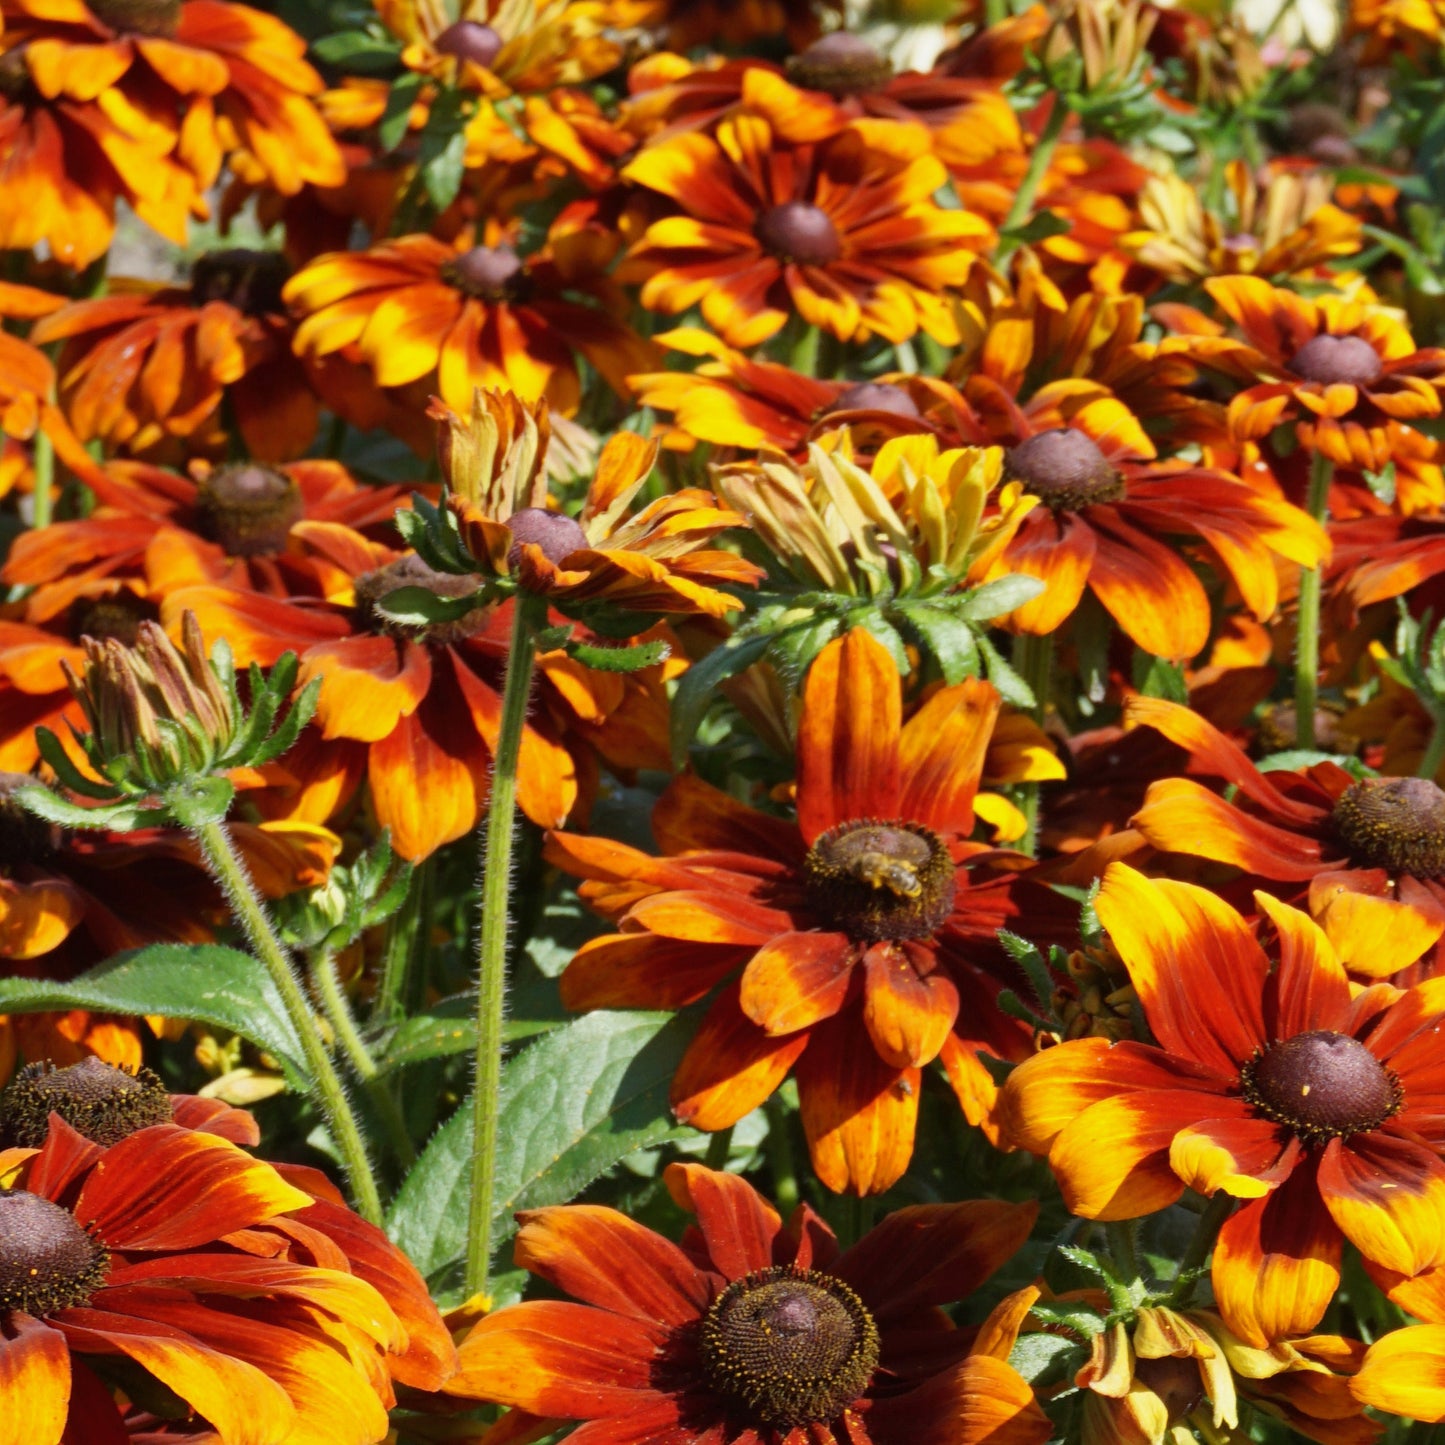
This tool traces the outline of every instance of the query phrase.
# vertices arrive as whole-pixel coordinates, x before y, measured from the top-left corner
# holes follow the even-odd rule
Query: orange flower
[[[1026,1240],[1037,1206],[989,1200],[915,1206],[889,1216],[845,1252],[814,1211],[803,1205],[787,1226],[742,1178],[693,1164],[672,1164],[663,1176],[675,1203],[699,1221],[684,1249],[610,1208],[578,1205],[523,1212],[516,1244],[517,1262],[578,1301],[530,1301],[490,1314],[463,1341],[459,1374],[445,1387],[449,1394],[496,1401],[545,1419],[582,1420],[580,1439],[634,1445],[663,1436],[680,1444],[807,1441],[821,1445],[1042,1445],[1052,1430],[1026,1383],[1006,1364],[1014,1312],[1006,1299],[980,1332],[953,1329],[937,1306],[971,1293]]]
[[[1165,339],[1161,354],[1179,350],[1250,384],[1230,401],[1228,416],[1231,431],[1241,442],[1261,439],[1283,422],[1294,419],[1301,446],[1345,467],[1380,472],[1391,459],[1388,424],[1439,416],[1445,380],[1445,349],[1417,349],[1405,325],[1384,307],[1331,294],[1308,299],[1253,276],[1213,278],[1205,283],[1210,295],[1245,335],[1243,343],[1225,336],[1204,334]]]
[[[220,411],[224,400],[249,454],[263,461],[283,460],[307,450],[315,434],[320,407],[290,346],[291,329],[281,302],[281,288],[290,270],[278,253],[233,250],[208,253],[193,264],[187,288],[113,279],[104,298],[71,303],[38,322],[30,338],[37,344],[66,341],[61,358],[61,395],[69,418],[85,441],[97,440],[135,455],[177,460],[189,455],[224,456],[228,442]]]
[[[628,253],[627,274],[643,276],[642,305],[671,315],[700,303],[704,317],[730,345],[749,348],[773,336],[792,313],[845,341],[880,336],[897,344],[922,329],[944,345],[957,345],[959,334],[946,292],[964,283],[977,255],[994,239],[990,225],[965,211],[944,211],[931,198],[947,177],[921,126],[851,127],[818,145],[784,146],[761,116],[738,115],[721,122],[714,137],[688,131],[649,147],[624,168],[624,177],[671,200],[674,213],[652,223]]]
[[[1215,1300],[1228,1327],[1256,1347],[1314,1329],[1339,1285],[1341,1250],[1346,1238],[1376,1265],[1408,1274],[1445,1262],[1445,1172],[1438,1042],[1445,1004],[1431,984],[1403,992],[1378,987],[1355,1000],[1344,968],[1324,934],[1308,917],[1259,892],[1254,897],[1278,933],[1279,962],[1274,968],[1241,917],[1204,888],[1152,880],[1117,862],[1107,869],[1095,908],[1125,963],[1157,1045],[1088,1039],[1061,1044],[1016,1068],[1004,1088],[999,1108],[1010,1138],[1049,1159],[1071,1212],[1089,1219],[1129,1219],[1165,1208],[1189,1188],[1209,1197],[1219,1191],[1245,1202],[1222,1226],[1212,1264]]]
[[[426,379],[453,410],[467,411],[476,387],[503,386],[531,401],[543,397],[566,416],[576,411],[582,395],[574,352],[580,352],[621,395],[627,395],[627,375],[651,367],[655,351],[605,308],[617,302],[611,282],[602,274],[617,243],[590,223],[574,233],[559,221],[545,250],[524,258],[507,244],[472,246],[464,239],[454,246],[428,236],[412,234],[359,253],[332,253],[306,266],[285,288],[285,298],[302,316],[295,342],[298,353],[323,359],[341,351],[364,361],[377,387],[400,387]],[[574,294],[605,302],[602,307],[573,299]]]
[[[246,179],[264,179],[284,193],[294,193],[305,181],[340,185],[346,172],[336,145],[310,98],[322,90],[320,78],[304,59],[305,42],[279,19],[229,0],[98,0],[94,8],[80,0],[3,0],[0,50],[17,53],[22,71],[43,101],[78,124],[89,125],[92,114],[113,120],[120,134],[160,160],[174,162],[189,180],[168,211],[179,218],[183,205],[204,216],[200,195],[215,183],[223,160]]]
[[[20,442],[32,441],[38,432],[49,438],[61,460],[88,482],[97,470],[60,410],[54,404],[55,373],[50,361],[40,349],[0,329],[0,441],[11,439]],[[0,314],[16,314],[10,297],[0,290]],[[4,288],[11,291],[31,288]],[[0,172],[0,185],[5,184]]]
[[[0,1213],[6,1222],[0,1240],[0,1370],[26,1408],[26,1439],[45,1445],[67,1438],[106,1439],[118,1434],[118,1406],[91,1361],[122,1359],[181,1400],[226,1439],[283,1440],[294,1432],[347,1445],[368,1445],[384,1436],[393,1395],[386,1359],[408,1349],[407,1331],[382,1294],[352,1270],[336,1241],[327,1241],[323,1266],[307,1258],[306,1217],[314,1197],[218,1134],[164,1122],[141,1128],[107,1146],[89,1141],[62,1120],[54,1120],[42,1148],[0,1150]],[[403,1256],[392,1250],[392,1268],[410,1270]]]
[[[978,1050],[1016,1059],[1028,1031],[995,1007],[1003,965],[994,932],[1011,919],[1028,915],[1032,926],[1074,925],[1060,898],[1013,872],[1023,861],[968,841],[975,824],[974,801],[1000,702],[992,687],[976,679],[939,690],[904,724],[898,674],[882,646],[858,629],[823,649],[807,675],[799,734],[797,823],[753,811],[691,776],[674,781],[653,813],[653,830],[667,856],[657,859],[622,844],[576,835],[552,834],[546,856],[583,879],[582,897],[621,930],[583,945],[562,976],[563,1000],[570,1008],[679,1008],[721,987],[672,1082],[672,1103],[679,1117],[701,1129],[725,1129],[766,1099],[794,1071],[814,1167],[829,1188],[864,1194],[884,1191],[902,1175],[911,1157],[923,1067],[940,1057],[970,1122],[985,1122],[995,1095],[991,1076],[975,1057]]]

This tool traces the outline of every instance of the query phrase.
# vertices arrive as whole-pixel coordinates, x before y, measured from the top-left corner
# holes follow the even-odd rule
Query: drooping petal
[[[953,981],[935,967],[932,951],[922,945],[905,941],[901,943],[883,942],[870,947],[864,957],[864,1021],[877,1052],[884,1061],[898,1068],[924,1067],[938,1056],[959,1012],[959,991]]]
[[[520,1212],[515,1248],[515,1262],[587,1304],[645,1321],[676,1325],[697,1319],[711,1299],[707,1280],[675,1244],[613,1209],[581,1204]]]
[[[669,1164],[663,1178],[676,1204],[696,1215],[713,1264],[729,1281],[774,1264],[774,1248],[782,1229],[781,1218],[746,1181],[736,1175],[687,1162]]]
[[[1411,1275],[1445,1262],[1445,1166],[1434,1151],[1421,1144],[1377,1131],[1343,1140],[1332,1139],[1322,1153],[1319,1165],[1319,1189],[1325,1205],[1337,1226],[1367,1258],[1391,1270]]]
[[[901,685],[895,665],[881,644],[860,628],[824,648],[807,673],[798,742],[797,816],[804,838],[810,845],[820,834],[842,822],[869,818],[890,819],[898,817],[900,792],[899,738],[901,725]]]
[[[1298,1143],[1282,1144],[1278,1125],[1254,1115],[1242,1099],[1220,1099],[1221,1117],[1211,1117],[1176,1134],[1170,1149],[1170,1165],[1188,1187],[1208,1197],[1220,1189],[1239,1198],[1261,1198],[1287,1176],[1299,1153]]]
[[[744,1013],[769,1035],[777,1038],[809,1027],[836,1014],[847,996],[858,947],[843,933],[789,932],[772,939],[751,958],[741,976],[740,1001]]]
[[[907,1393],[875,1402],[867,1415],[868,1436],[876,1445],[1044,1445],[1054,1430],[1026,1382],[1007,1363],[986,1355],[972,1356]]]
[[[1348,1382],[1350,1393],[1362,1404],[1372,1406],[1398,1416],[1424,1422],[1437,1422],[1445,1418],[1445,1324],[1424,1324],[1392,1330],[1375,1341],[1367,1351],[1361,1368]]]
[[[0,1445],[57,1445],[65,1428],[71,1392],[71,1366],[68,1346],[62,1335],[39,1320],[18,1311],[7,1311],[0,1318],[0,1400],[10,1402],[0,1413]]]

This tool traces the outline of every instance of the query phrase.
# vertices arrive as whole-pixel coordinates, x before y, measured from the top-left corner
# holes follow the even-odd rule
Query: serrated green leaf
[[[475,1018],[476,996],[468,994],[442,1000],[427,1011],[406,1020],[393,1032],[384,1049],[375,1059],[379,1071],[384,1073],[397,1070],[433,1059],[452,1057],[474,1051],[476,1035]],[[502,1028],[505,1042],[514,1043],[533,1038],[561,1026],[561,1020],[535,1020],[509,1019]]]
[[[321,37],[311,44],[313,52],[321,61],[359,73],[367,73],[385,69],[398,62],[401,48],[396,41],[353,29]]]
[[[1076,1341],[1067,1336],[1040,1331],[1020,1336],[1009,1356],[1009,1365],[1031,1385],[1055,1374],[1067,1375],[1073,1372],[1062,1368],[1066,1357],[1076,1353],[1082,1356],[1082,1349]]]
[[[964,595],[952,609],[955,615],[966,620],[985,621],[1005,615],[1039,596],[1046,588],[1042,579],[1025,574],[1009,574],[986,583]]]
[[[1277,771],[1301,771],[1322,762],[1330,762],[1349,772],[1358,779],[1375,776],[1375,771],[1353,756],[1306,749],[1291,749],[1269,754],[1259,759],[1257,766],[1260,772]]]
[[[47,821],[69,828],[125,831],[162,822],[165,817],[159,810],[143,808],[137,803],[125,802],[89,807],[72,803],[38,783],[18,790],[13,797],[29,812]]]
[[[597,1011],[552,1032],[506,1063],[503,1070],[495,1180],[494,1245],[500,1246],[513,1235],[516,1209],[566,1202],[628,1154],[692,1132],[673,1118],[667,1101],[671,1080],[697,1024],[693,1017],[659,1013]],[[471,1104],[468,1100],[435,1135],[400,1190],[387,1222],[390,1235],[429,1278],[445,1272],[465,1255],[472,1130]]]
[[[1005,701],[1020,709],[1032,709],[1036,705],[1032,690],[1020,675],[1006,660],[985,634],[979,633],[977,639],[984,660],[987,677]]]
[[[956,617],[952,612],[922,604],[899,605],[896,610],[904,623],[915,632],[923,650],[936,661],[946,683],[953,686],[967,677],[977,675],[980,669],[980,656],[973,630],[967,622]]]
[[[1181,667],[1166,659],[1157,657],[1136,647],[1134,655],[1132,674],[1135,687],[1146,696],[1159,698],[1187,705],[1189,700],[1187,684]]]
[[[632,673],[664,661],[670,654],[668,643],[661,641],[653,641],[632,646],[610,647],[573,643],[567,647],[569,655],[586,667],[602,672],[619,673]]]
[[[265,1050],[280,1063],[293,1084],[305,1083],[304,1055],[272,981],[261,964],[245,952],[216,944],[158,944],[116,955],[69,982],[12,978],[0,980],[0,1014],[83,1009],[122,1015],[153,1015],[194,1020],[238,1034]]]
[[[66,788],[82,796],[98,800],[113,801],[116,796],[116,789],[108,784],[92,780],[81,773],[57,736],[48,728],[41,726],[35,729],[35,739],[42,757],[49,765]]]
[[[377,612],[390,621],[405,627],[421,628],[458,621],[480,606],[480,593],[457,597],[443,597],[425,587],[410,586],[399,588],[377,599],[374,605]]]
[[[682,767],[686,761],[688,747],[719,685],[760,659],[767,650],[771,639],[767,635],[742,637],[735,635],[700,660],[691,664],[679,681],[672,702],[670,725],[671,748],[675,766]]]

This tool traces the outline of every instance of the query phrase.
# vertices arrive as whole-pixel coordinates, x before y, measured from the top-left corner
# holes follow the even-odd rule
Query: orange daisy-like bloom
[[[851,127],[816,145],[784,146],[763,117],[744,113],[722,121],[713,136],[687,131],[648,147],[624,168],[623,177],[665,196],[678,209],[651,224],[627,254],[626,274],[644,277],[642,305],[673,315],[699,303],[706,321],[732,346],[751,347],[775,335],[792,313],[846,341],[878,336],[897,344],[923,330],[944,345],[957,345],[960,336],[946,292],[963,284],[977,257],[993,241],[993,227],[965,210],[943,211],[931,198],[947,179],[943,166],[931,152],[927,130],[915,126]]]
[[[627,375],[649,369],[656,359],[653,349],[611,313],[620,307],[620,293],[603,273],[618,242],[591,224],[572,232],[559,222],[545,251],[523,258],[508,244],[471,246],[465,238],[454,245],[423,235],[404,236],[360,253],[332,253],[311,263],[285,286],[285,299],[302,317],[294,342],[300,354],[324,359],[340,352],[366,363],[377,387],[403,387],[427,378],[453,410],[467,411],[476,387],[505,387],[532,401],[542,397],[563,414],[575,413],[582,397],[575,353],[582,354],[620,395],[627,395]]]
[[[41,432],[50,439],[58,456],[88,482],[97,470],[59,408],[54,404],[55,374],[49,358],[35,346],[0,329],[0,443],[28,442]],[[17,315],[13,292],[37,295],[31,288],[7,287],[0,283],[0,315]],[[9,468],[16,466],[12,458]]]
[[[799,734],[796,824],[752,810],[693,778],[677,780],[652,816],[662,859],[604,839],[554,833],[546,846],[550,861],[583,878],[581,896],[620,930],[585,944],[562,975],[562,997],[569,1008],[681,1008],[720,988],[672,1081],[672,1103],[678,1116],[702,1130],[725,1129],[762,1102],[794,1071],[815,1171],[831,1189],[879,1193],[900,1178],[911,1158],[923,1067],[940,1057],[969,1120],[984,1123],[995,1099],[992,1078],[975,1057],[979,1049],[1015,1059],[1027,1032],[995,1007],[1001,982],[982,965],[1002,967],[995,930],[1022,915],[1046,926],[1065,911],[1051,891],[1021,883],[1013,868],[1023,860],[968,841],[975,824],[974,801],[1000,701],[991,685],[975,680],[940,689],[904,724],[898,673],[882,646],[860,629],[825,647],[807,674]]]
[[[1354,996],[1344,968],[1324,934],[1308,917],[1260,892],[1255,899],[1278,933],[1279,962],[1274,968],[1243,919],[1212,893],[1191,885],[1150,879],[1117,862],[1107,869],[1095,906],[1126,966],[1157,1045],[1086,1039],[1062,1044],[1020,1065],[1005,1085],[999,1107],[1009,1138],[1049,1160],[1071,1211],[1088,1219],[1129,1219],[1165,1208],[1190,1187],[1209,1197],[1219,1190],[1245,1202],[1222,1227],[1211,1265],[1215,1300],[1228,1327],[1256,1347],[1314,1329],[1339,1285],[1342,1245],[1346,1238],[1376,1265],[1410,1275],[1445,1262],[1445,1133],[1441,1127],[1444,1080],[1437,1051],[1445,1001],[1432,983],[1402,992],[1381,985]]]
[[[1445,793],[1432,781],[1412,777],[1358,779],[1328,760],[1296,772],[1261,773],[1236,744],[1188,708],[1159,699],[1134,697],[1125,704],[1129,721],[1152,727],[1189,752],[1191,772],[1220,779],[1237,791],[1232,803],[1193,778],[1169,778],[1151,784],[1142,807],[1129,822],[1136,835],[1160,851],[1207,858],[1243,869],[1248,876],[1284,886],[1287,898],[1307,898],[1311,914],[1326,921],[1337,950],[1352,972],[1386,979],[1412,963],[1439,939],[1445,910]]]
[[[335,185],[345,180],[345,169],[333,138],[310,98],[322,90],[320,78],[305,60],[305,42],[279,19],[229,0],[100,0],[92,7],[80,0],[4,0],[0,51],[16,53],[26,77],[45,102],[83,124],[92,110],[114,120],[121,133],[183,168],[190,184],[175,200],[205,215],[201,194],[216,181],[223,159],[244,179],[264,179],[283,193],[294,193],[305,181]]]
[[[1445,349],[1416,347],[1405,324],[1383,307],[1340,296],[1304,297],[1254,276],[1215,277],[1205,283],[1208,293],[1244,334],[1243,342],[1214,333],[1218,328],[1204,322],[1199,334],[1165,339],[1160,354],[1181,351],[1250,384],[1228,404],[1229,429],[1239,441],[1257,441],[1286,420],[1294,419],[1301,446],[1345,467],[1379,472],[1390,462],[1389,423],[1408,423],[1440,415],[1445,378]]]
[[[951,1329],[937,1307],[972,1292],[1025,1241],[1037,1207],[987,1200],[911,1207],[892,1214],[845,1252],[822,1220],[804,1205],[788,1224],[741,1178],[690,1164],[673,1164],[664,1175],[673,1199],[699,1222],[682,1248],[610,1208],[576,1205],[525,1212],[516,1241],[516,1261],[573,1299],[527,1302],[490,1314],[465,1339],[449,1394],[496,1401],[544,1418],[583,1421],[572,1437],[582,1445],[641,1445],[647,1441],[839,1445],[1043,1445],[1052,1426],[1006,1358],[1023,1313],[1007,1299],[978,1331]]]
[[[102,1145],[54,1117],[42,1147],[0,1150],[0,1372],[13,1399],[25,1401],[25,1439],[33,1445],[116,1437],[118,1407],[91,1360],[124,1358],[207,1420],[222,1439],[275,1442],[310,1435],[348,1445],[369,1445],[387,1432],[387,1408],[395,1401],[386,1357],[408,1351],[408,1332],[381,1292],[353,1271],[323,1219],[306,1219],[317,1200],[223,1136],[236,1126],[212,1104],[176,1100],[180,1115],[199,1127],[160,1121]],[[391,1249],[390,1268],[415,1274],[402,1255]],[[447,1369],[426,1371],[439,1384]],[[219,1118],[221,1134],[206,1131]]]
[[[30,338],[39,345],[65,341],[60,363],[61,395],[68,417],[85,441],[97,440],[129,454],[175,460],[188,455],[224,456],[228,440],[220,409],[224,400],[249,454],[263,461],[283,460],[305,451],[315,435],[320,406],[290,345],[291,327],[280,298],[290,268],[278,253],[232,250],[208,253],[193,264],[188,287],[111,280],[106,297],[69,304],[37,323]]]

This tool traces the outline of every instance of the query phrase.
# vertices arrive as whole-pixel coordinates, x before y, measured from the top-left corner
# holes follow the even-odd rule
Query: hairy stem
[[[290,961],[255,890],[244,863],[223,823],[212,822],[199,825],[193,830],[205,862],[222,889],[255,954],[269,974],[299,1040],[330,1131],[338,1149],[360,1213],[369,1222],[381,1224],[382,1205],[365,1144],[339,1076],[316,1027],[316,1022]]]
[[[995,256],[995,264],[1001,271],[1020,243],[1016,237],[1010,237],[1006,233],[1023,225],[1032,213],[1035,197],[1046,173],[1069,115],[1068,107],[1056,96],[1048,117],[1036,140],[1027,170],[1014,197],[1012,204],[1000,227],[1001,237]]]
[[[430,915],[433,860],[428,858],[419,862],[414,869],[406,899],[388,922],[383,949],[380,979],[371,1012],[373,1020],[383,1023],[398,1021],[412,1011],[415,965],[425,938]]]
[[[1320,616],[1323,573],[1320,566],[1301,571],[1297,619],[1295,695],[1297,747],[1310,750],[1315,747],[1315,716],[1318,698]],[[1327,457],[1317,452],[1313,458],[1307,504],[1308,511],[1315,520],[1324,523],[1327,517],[1329,488],[1333,465]]]
[[[517,771],[536,653],[536,634],[546,620],[545,600],[520,593],[516,599],[484,840],[478,963],[477,1023],[473,1105],[474,1140],[472,1161],[466,1287],[469,1295],[486,1292],[490,1267],[494,1161],[496,1154],[505,997],[508,908],[515,829]]]
[[[1219,1231],[1233,1209],[1236,1199],[1220,1189],[1210,1198],[1206,1207],[1201,1213],[1195,1231],[1177,1272],[1175,1287],[1170,1297],[1170,1305],[1182,1309],[1191,1301],[1195,1287],[1212,1250]]]
[[[1445,760],[1445,712],[1434,717],[1430,736],[1424,753],[1417,769],[1417,776],[1424,779],[1434,780]]]
[[[1038,636],[1021,632],[1015,636],[1012,655],[1013,666],[1033,693],[1035,704],[1031,714],[1042,725],[1046,718],[1052,684],[1054,635]],[[1039,783],[1026,781],[1018,786],[1019,802],[1028,827],[1020,844],[1021,849],[1031,855],[1036,853],[1039,810]]]
[[[799,1203],[801,1197],[791,1136],[789,1130],[789,1119],[787,1107],[775,1091],[765,1103],[768,1126],[765,1148],[773,1180],[773,1199],[785,1219]]]
[[[32,524],[36,529],[50,525],[53,515],[53,502],[55,457],[54,446],[48,434],[42,429],[38,429],[33,438],[32,467],[34,480],[32,498],[33,505]]]

